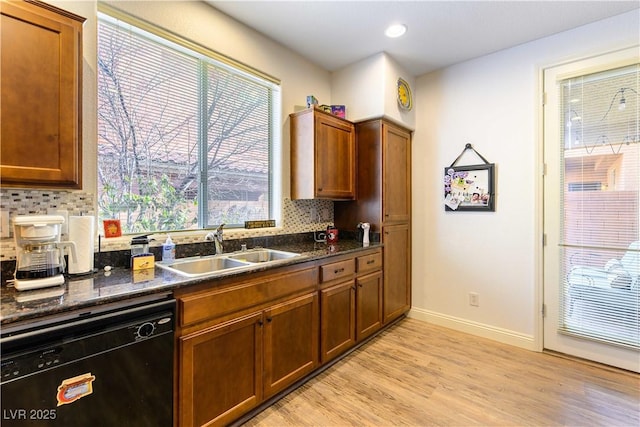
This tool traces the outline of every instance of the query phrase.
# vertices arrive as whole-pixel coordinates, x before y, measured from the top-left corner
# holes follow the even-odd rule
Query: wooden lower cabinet
[[[326,273],[321,274],[321,282],[328,281],[327,285],[323,285],[320,292],[321,318],[321,356],[321,362],[325,363],[335,358],[380,329],[383,323],[382,312],[383,280],[382,269],[382,255],[379,250],[368,254],[329,264],[321,268]]]
[[[269,398],[287,387],[314,370],[318,364],[318,330],[319,324],[318,301],[317,293],[313,293],[286,302],[265,310],[264,345],[264,398]]]
[[[284,302],[254,313],[179,338],[180,363],[179,368],[179,426],[211,426],[226,425],[255,407],[265,399],[277,393],[314,370],[318,363],[318,298],[315,292]]]
[[[203,283],[193,289],[183,289],[174,292],[178,305],[177,353],[176,370],[176,427],[223,426],[236,421],[274,396],[284,391],[312,373],[321,365],[335,359],[383,327],[383,251],[379,248],[370,248],[356,253],[337,256],[328,261],[315,261],[263,272],[244,280],[230,279],[221,283]]]
[[[357,327],[356,334],[356,340],[359,341],[371,335],[377,331],[382,327],[382,300],[383,284],[382,271],[356,278],[356,306],[357,310],[356,323]]]
[[[180,426],[224,425],[256,406],[262,399],[262,326],[263,313],[259,312],[182,337],[179,341],[180,361],[179,408]]]
[[[356,302],[356,289],[354,279],[320,291],[321,299],[321,316],[322,320],[321,335],[321,361],[324,363],[334,358],[353,346],[356,342],[356,318],[355,314]]]
[[[411,277],[410,228],[408,223],[384,226],[383,228],[384,256],[384,293],[383,297],[384,305],[384,324],[389,323],[409,311],[411,304]]]

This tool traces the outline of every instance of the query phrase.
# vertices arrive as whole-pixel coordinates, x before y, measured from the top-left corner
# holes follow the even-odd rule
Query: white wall
[[[413,316],[528,348],[539,349],[541,344],[540,318],[541,203],[540,158],[541,148],[541,71],[544,67],[630,46],[639,42],[640,18],[635,11],[459,64],[418,78],[415,92],[416,126],[413,141]],[[496,163],[497,207],[494,213],[445,212],[443,204],[443,171],[462,151],[466,143],[471,143],[488,161]],[[479,293],[480,307],[471,307],[468,302],[469,291]],[[483,161],[467,154],[460,164],[477,164]]]
[[[397,100],[397,81],[399,77],[407,81],[411,87],[415,87],[415,78],[404,69],[388,54],[381,52],[344,68],[333,73],[331,78],[332,94],[332,103],[347,105],[346,119],[353,121],[358,121],[385,116],[398,122],[413,130],[415,126],[415,110],[407,111],[400,109]]]
[[[332,73],[332,98],[334,104],[342,104],[346,106],[346,116],[348,120],[356,121],[364,118],[381,116],[384,111],[384,104],[385,88],[383,83],[385,62],[385,54],[379,53]]]
[[[414,107],[409,111],[400,108],[397,99],[397,86],[398,78],[403,78],[409,85],[412,89],[412,96],[415,97],[415,77],[411,76],[408,72],[389,55],[385,55],[385,69],[384,82],[385,88],[384,109],[385,116],[402,124],[403,124],[411,130],[415,128],[416,111]]]

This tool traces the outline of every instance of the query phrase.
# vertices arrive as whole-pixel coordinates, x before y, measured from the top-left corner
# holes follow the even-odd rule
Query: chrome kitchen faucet
[[[225,224],[223,223],[218,226],[215,232],[209,232],[205,237],[205,241],[214,241],[216,251],[216,255],[223,254],[223,244],[222,246],[223,238],[223,228]]]

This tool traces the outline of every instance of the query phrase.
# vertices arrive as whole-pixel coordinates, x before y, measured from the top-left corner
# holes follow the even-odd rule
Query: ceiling
[[[619,1],[615,0],[595,1],[457,1],[407,0],[385,1],[333,1],[323,0],[271,1],[207,0],[210,5],[267,36],[329,71],[334,71],[378,53],[386,52],[415,77],[431,71],[636,9],[640,14],[640,1]],[[399,39],[389,39],[382,33],[390,23],[405,23],[408,27],[407,33]]]

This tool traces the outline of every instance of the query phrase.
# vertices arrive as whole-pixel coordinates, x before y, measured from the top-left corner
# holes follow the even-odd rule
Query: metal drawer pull
[[[369,260],[368,262],[367,260],[367,265],[375,263],[375,260]]]
[[[344,272],[345,269],[343,268],[338,269],[334,270],[334,274],[338,274],[339,273]]]

